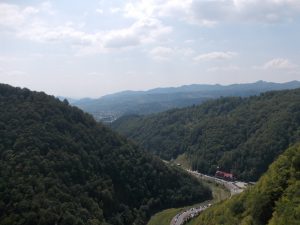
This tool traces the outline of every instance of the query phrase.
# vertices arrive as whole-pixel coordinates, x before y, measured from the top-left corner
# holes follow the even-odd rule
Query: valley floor
[[[209,182],[218,186],[225,189],[231,193],[228,197],[242,192],[247,188],[249,184],[244,182],[236,181],[232,182],[219,179],[218,178],[199,173],[195,171],[187,170],[189,173],[205,182]],[[171,221],[170,225],[178,225],[189,224],[193,224],[195,220],[193,219],[195,218],[205,210],[209,207],[210,207],[212,203],[217,203],[217,201],[216,201],[209,203],[203,204],[201,205],[196,207],[192,207],[180,212],[174,216],[172,220]],[[227,198],[227,197],[223,199],[219,199],[219,201],[221,201]],[[213,195],[214,199],[216,198]],[[186,222],[189,221],[188,223]]]
[[[170,225],[171,220],[179,213],[188,209],[193,208],[201,207],[209,204],[213,204],[221,201],[226,199],[230,197],[230,195],[229,191],[222,186],[222,185],[214,183],[214,182],[206,180],[203,180],[203,183],[208,186],[209,186],[212,191],[213,196],[213,200],[203,202],[195,205],[179,208],[177,208],[167,209],[152,216],[150,220],[147,225]]]

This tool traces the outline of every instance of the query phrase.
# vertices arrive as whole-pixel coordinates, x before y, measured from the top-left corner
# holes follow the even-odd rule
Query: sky
[[[124,90],[145,90],[158,87],[166,87],[190,84],[225,84],[254,82],[258,80],[277,82],[283,82],[300,79],[300,0],[124,0],[98,0],[80,1],[62,0],[50,1],[28,0],[14,0],[6,1],[0,0],[0,82],[45,92],[52,95],[77,98],[88,97],[97,97]]]

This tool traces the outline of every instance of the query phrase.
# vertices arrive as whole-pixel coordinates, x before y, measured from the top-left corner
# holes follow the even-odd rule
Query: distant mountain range
[[[106,122],[110,122],[124,115],[134,114],[143,115],[165,111],[174,108],[180,108],[193,105],[197,105],[209,99],[213,99],[223,96],[241,96],[243,97],[253,95],[257,95],[263,92],[273,90],[278,90],[300,88],[300,81],[293,81],[285,83],[275,83],[262,81],[258,81],[254,83],[225,85],[214,84],[216,85],[197,84],[187,85],[178,87],[160,88],[153,89],[146,91],[125,91],[107,95],[97,99],[86,98],[78,100],[71,99],[69,102],[74,105],[90,113],[98,120]]]

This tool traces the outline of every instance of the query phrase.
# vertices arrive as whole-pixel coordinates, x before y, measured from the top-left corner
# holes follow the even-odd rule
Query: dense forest
[[[126,116],[119,119],[112,124],[113,129],[130,138],[138,143],[146,149],[164,159],[170,160],[175,158],[179,155],[185,153],[191,164],[194,169],[204,173],[214,174],[218,167],[223,170],[234,173],[235,176],[241,179],[253,181],[258,179],[279,154],[291,144],[295,143],[300,140],[300,88],[295,90],[277,91],[267,92],[257,96],[253,96],[245,98],[237,97],[226,97],[208,101],[199,106],[194,106],[182,109],[176,109],[161,113],[145,116]]]
[[[67,101],[62,102],[46,94],[0,84],[0,225],[30,225],[34,224],[45,225],[114,225],[145,224],[146,219],[154,212],[164,208],[190,204],[211,198],[210,190],[197,180],[174,168],[165,164],[157,158],[149,154],[104,126],[98,123],[89,115],[74,107],[69,106]]]
[[[192,224],[203,225],[201,224],[210,225],[283,225],[300,225],[300,145],[298,145],[288,148],[270,167],[266,174],[263,175],[257,184],[241,194],[233,197],[232,198],[209,209],[200,215]]]

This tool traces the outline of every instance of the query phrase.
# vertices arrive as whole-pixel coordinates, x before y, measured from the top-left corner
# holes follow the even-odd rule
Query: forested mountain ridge
[[[115,225],[144,224],[150,214],[163,208],[189,204],[207,199],[211,197],[210,191],[195,179],[188,176],[182,172],[166,165],[162,162],[94,120],[91,116],[74,107],[69,106],[67,101],[62,102],[45,94],[0,84],[0,225],[29,225],[33,224],[48,225]]]
[[[198,105],[209,99],[214,99],[223,96],[243,96],[241,97],[256,95],[266,91],[300,88],[300,81],[293,81],[285,83],[276,83],[261,81],[258,82],[252,83],[225,85],[221,85],[217,84],[213,85],[198,84],[186,85],[178,87],[162,88],[158,88],[145,91],[125,91],[107,95],[97,99],[83,99],[76,101],[72,100],[72,104],[92,114],[96,119],[109,122],[124,115],[134,114],[143,115],[160,112],[175,108],[180,108],[190,106],[194,104]]]
[[[243,193],[232,197],[232,198],[205,211],[193,222],[193,225],[248,225],[300,225],[300,146],[299,144],[289,148],[269,167],[268,171],[264,174],[256,185],[250,188]]]
[[[256,180],[266,171],[268,167],[279,154],[291,144],[300,140],[300,89],[293,90],[265,92],[259,96],[254,96],[246,98],[236,97],[228,97],[215,100],[210,100],[199,106],[195,106],[182,109],[177,109],[157,114],[146,116],[129,116],[121,118],[112,124],[113,129],[132,139],[149,151],[159,155],[161,158],[169,160],[176,157],[180,154],[185,153],[189,159],[193,169],[198,170],[203,173],[214,174],[218,167],[223,170],[234,173],[239,179],[250,180]]]

